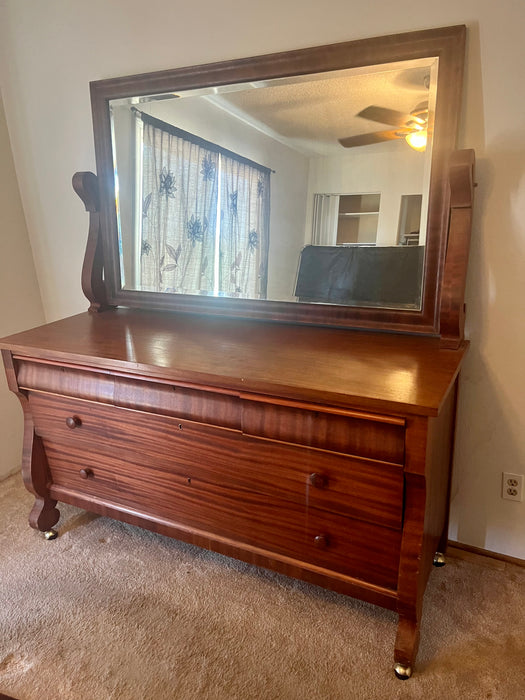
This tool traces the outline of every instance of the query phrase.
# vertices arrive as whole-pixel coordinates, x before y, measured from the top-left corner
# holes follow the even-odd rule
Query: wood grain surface
[[[275,396],[373,411],[385,414],[406,414],[437,415],[447,393],[459,371],[468,343],[463,341],[457,350],[442,349],[438,338],[354,331],[161,312],[144,312],[125,309],[116,309],[97,314],[85,313],[2,339],[0,345],[18,356],[31,357],[89,369],[198,386]]]
[[[158,491],[167,490],[173,486],[190,485],[194,491],[207,484],[216,484],[237,490],[239,501],[245,492],[256,492],[269,497],[309,506],[399,529],[402,521],[403,469],[396,465],[348,456],[317,449],[249,437],[238,431],[216,428],[183,420],[81,401],[30,393],[29,401],[37,435],[44,440],[53,483],[95,494],[108,495],[107,489],[119,490],[130,474],[132,488],[134,476],[158,484],[158,489],[140,489],[140,499],[154,509],[157,505]],[[88,483],[82,483],[78,471],[83,468],[92,470],[93,476]],[[324,477],[322,487],[311,483],[311,474]],[[69,428],[66,420],[76,418],[74,429]],[[68,468],[63,466],[63,459],[67,459]],[[161,513],[168,518],[169,511]]]
[[[1,343],[10,388],[17,393],[25,412],[24,479],[36,498],[29,524],[44,531],[57,521],[59,500],[154,530],[388,607],[400,613],[394,656],[397,663],[412,666],[417,653],[423,596],[435,548],[445,543],[457,378],[468,344],[463,341],[457,349],[442,349],[440,338],[386,334],[182,314],[114,309],[95,314],[86,313],[4,339]]]

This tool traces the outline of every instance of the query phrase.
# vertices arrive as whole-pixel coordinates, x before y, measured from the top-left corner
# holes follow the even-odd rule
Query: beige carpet
[[[392,669],[396,614],[128,526],[63,505],[59,539],[48,543],[26,524],[32,500],[16,474],[0,484],[0,691],[22,700],[194,700],[321,700],[466,699],[519,700],[525,697],[525,569],[506,564],[496,567],[455,559],[433,572],[427,593],[417,673],[405,683],[394,678]]]

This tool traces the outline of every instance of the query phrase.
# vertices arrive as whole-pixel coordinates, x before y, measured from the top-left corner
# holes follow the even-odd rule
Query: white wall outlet
[[[524,474],[516,474],[503,472],[502,477],[502,498],[505,499],[517,501],[523,501],[523,488]]]

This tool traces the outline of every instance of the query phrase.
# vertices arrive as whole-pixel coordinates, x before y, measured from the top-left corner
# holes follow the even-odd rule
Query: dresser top
[[[11,351],[14,355],[135,375],[142,377],[225,389],[230,391],[263,394],[383,412],[436,416],[457,375],[468,344],[464,343],[456,350],[442,349],[438,338],[357,331],[148,311],[119,308],[96,314],[84,313],[1,339],[0,347]]]

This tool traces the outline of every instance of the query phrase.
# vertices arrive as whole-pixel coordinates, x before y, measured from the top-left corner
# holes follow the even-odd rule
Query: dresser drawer
[[[53,482],[51,493],[60,500],[61,489],[71,490],[125,507],[138,509],[144,514],[167,519],[184,528],[227,538],[271,552],[275,552],[297,560],[393,589],[396,587],[401,533],[396,530],[306,507],[298,503],[269,498],[264,494],[220,484],[209,483],[196,477],[188,477],[169,471],[161,471],[139,465],[132,465],[116,457],[99,462],[94,454],[76,446],[65,449],[51,442],[47,447],[48,460],[52,466]],[[87,478],[80,477],[81,469]]]
[[[231,392],[214,391],[177,384],[140,380],[115,373],[111,374],[107,373],[26,360],[18,360],[17,379],[20,388],[75,398],[79,398],[105,404],[116,405],[195,421],[240,430],[240,402],[238,396]]]
[[[256,399],[242,397],[242,430],[246,434],[338,452],[398,464],[404,464],[404,452],[405,430],[404,419],[335,409],[327,409],[313,406],[306,408],[300,404],[292,402],[266,402]]]
[[[184,420],[72,399],[41,394],[30,394],[30,400],[36,431],[43,439],[48,456],[53,481],[62,476],[56,472],[54,455],[76,448],[81,452],[89,452],[95,462],[102,465],[118,459],[120,472],[137,467],[168,473],[182,480],[193,479],[243,490],[364,520],[397,529],[402,526],[403,472],[399,466],[242,435],[239,431],[220,429]],[[77,489],[82,486],[77,477]]]
[[[142,464],[132,464],[116,456],[99,462],[92,453],[87,453],[78,446],[71,447],[66,451],[59,445],[51,442],[46,449],[53,477],[53,488],[65,488],[127,507],[139,509],[144,514],[167,519],[187,528],[192,528],[286,554],[297,552],[298,542],[304,535],[305,507],[298,504],[269,499],[266,495],[226,485],[207,482],[197,477],[190,477],[167,470],[163,471],[147,467]],[[78,470],[84,470],[87,478],[80,478]]]
[[[307,529],[305,559],[319,566],[393,589],[397,589],[397,584],[401,539],[401,532],[311,508],[307,511]]]

